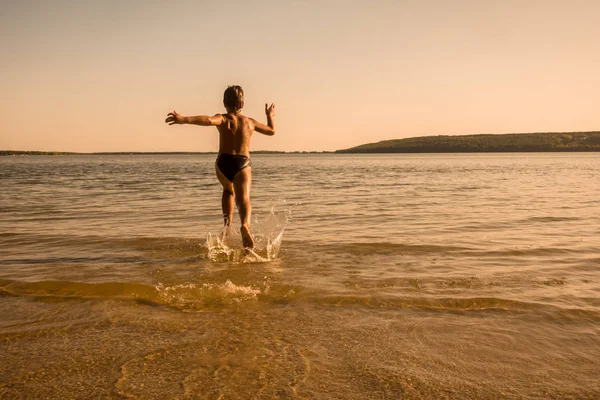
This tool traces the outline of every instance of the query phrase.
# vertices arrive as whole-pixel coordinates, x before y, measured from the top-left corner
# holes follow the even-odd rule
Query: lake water
[[[256,254],[243,254],[234,233],[221,242],[220,187],[214,175],[214,156],[118,156],[0,157],[0,398],[30,398],[195,399],[363,399],[600,398],[600,153],[530,153],[526,154],[253,155],[253,230],[258,243]]]

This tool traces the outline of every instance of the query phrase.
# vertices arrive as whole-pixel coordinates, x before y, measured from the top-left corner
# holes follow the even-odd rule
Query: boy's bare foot
[[[254,241],[247,226],[241,226],[240,231],[242,237],[243,247],[252,249],[254,246]]]

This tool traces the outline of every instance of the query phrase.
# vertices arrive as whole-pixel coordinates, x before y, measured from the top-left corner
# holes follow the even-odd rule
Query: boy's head
[[[239,85],[234,85],[229,87],[224,91],[223,103],[225,107],[228,111],[230,110],[235,112],[239,111],[243,108],[244,104],[244,95],[243,90]]]

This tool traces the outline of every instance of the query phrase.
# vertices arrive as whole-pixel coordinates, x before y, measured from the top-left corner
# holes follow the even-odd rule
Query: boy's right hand
[[[267,103],[265,103],[265,112],[267,116],[273,117],[275,114],[275,105],[273,104],[272,103],[269,107]]]
[[[172,113],[168,113],[168,116],[165,121],[167,123],[170,125],[177,124],[183,124],[184,122],[184,117],[173,111]]]

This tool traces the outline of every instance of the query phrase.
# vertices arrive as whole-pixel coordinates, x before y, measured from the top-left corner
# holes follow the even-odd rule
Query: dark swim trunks
[[[251,166],[250,158],[246,156],[240,155],[235,155],[226,153],[222,153],[218,155],[216,163],[218,168],[223,174],[227,179],[233,182],[233,180],[237,173],[247,167]]]

